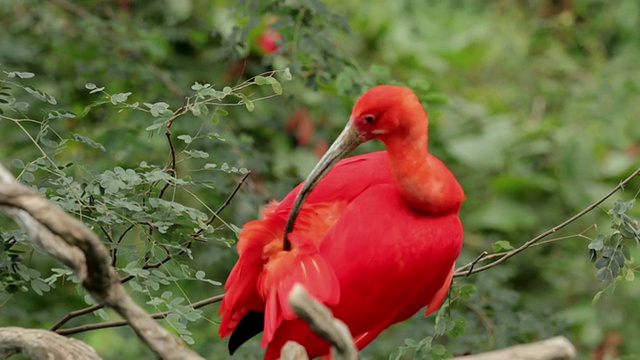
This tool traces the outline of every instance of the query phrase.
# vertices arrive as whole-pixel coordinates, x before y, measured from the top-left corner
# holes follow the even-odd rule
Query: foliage
[[[630,241],[637,246],[640,246],[640,232],[636,221],[626,214],[635,204],[635,198],[627,202],[617,200],[612,208],[607,213],[611,218],[611,231],[608,235],[598,234],[588,245],[590,257],[595,264],[597,271],[596,275],[597,279],[610,286],[624,279],[631,281],[635,280],[634,270],[628,267],[634,263],[628,245]],[[594,302],[598,301],[602,294],[602,290],[594,296]]]
[[[22,180],[92,227],[111,249],[113,262],[129,289],[152,312],[175,310],[166,322],[201,353],[224,359],[224,342],[217,341],[215,308],[192,309],[189,304],[222,292],[221,285],[235,257],[232,247],[239,226],[257,215],[259,206],[272,198],[281,198],[310,170],[325,145],[345,122],[355,96],[376,83],[402,83],[415,89],[430,114],[430,149],[450,166],[468,193],[462,215],[467,237],[460,264],[473,261],[482,251],[505,252],[564,220],[613,187],[638,164],[640,74],[637,70],[640,10],[636,1],[489,2],[431,1],[377,2],[367,6],[352,0],[205,1],[199,0],[145,2],[55,1],[20,0],[0,3],[0,93],[0,158]],[[624,334],[620,355],[638,354],[635,302],[637,291],[629,285],[636,275],[638,207],[632,208],[640,182],[636,179],[614,200],[582,218],[549,240],[486,272],[456,280],[449,303],[434,317],[417,316],[385,333],[364,352],[363,358],[438,358],[568,334],[586,356],[612,332]],[[8,323],[49,328],[68,313],[92,305],[68,271],[32,250],[14,224],[0,222],[0,315]],[[108,359],[126,353],[132,358],[148,358],[126,328],[79,333]],[[89,313],[64,324],[62,329],[113,318],[111,313],[91,307]],[[257,40],[267,28],[281,34],[276,52],[264,51]],[[237,356],[241,358],[259,358],[259,346],[253,341]],[[244,185],[226,209],[223,205],[238,183]],[[379,144],[367,144],[362,151],[381,148]]]
[[[169,161],[162,165],[144,161],[132,168],[99,169],[94,165],[62,160],[67,149],[73,141],[89,149],[104,152],[111,150],[84,135],[72,133],[67,137],[55,130],[50,137],[50,121],[58,119],[75,119],[76,115],[66,110],[52,110],[40,120],[26,119],[40,127],[35,138],[21,125],[32,103],[17,101],[14,92],[21,90],[36,99],[53,105],[57,102],[52,96],[31,86],[15,82],[13,78],[28,79],[34,77],[30,72],[5,72],[6,78],[0,80],[3,90],[2,119],[13,122],[33,141],[33,146],[40,150],[40,156],[25,164],[20,158],[12,162],[14,169],[20,171],[18,178],[32,185],[40,192],[69,213],[75,214],[93,229],[103,234],[111,254],[112,263],[120,272],[132,291],[140,293],[153,309],[173,311],[165,319],[187,344],[195,343],[186,324],[202,318],[202,310],[192,308],[186,304],[179,284],[190,280],[220,286],[220,282],[207,278],[205,272],[191,267],[193,242],[229,241],[216,235],[217,229],[211,225],[218,215],[194,194],[199,189],[215,189],[215,183],[205,177],[195,176],[191,174],[218,172],[243,175],[248,173],[247,168],[209,162],[204,163],[210,154],[196,148],[197,141],[226,141],[218,133],[203,127],[193,136],[183,134],[175,138],[181,142],[175,145],[171,132],[172,123],[180,121],[189,113],[193,116],[208,116],[211,107],[213,116],[210,122],[217,123],[227,112],[222,107],[244,105],[249,112],[255,108],[254,102],[282,93],[281,83],[273,76],[281,72],[274,71],[251,78],[235,86],[217,90],[210,84],[196,84],[192,86],[193,95],[186,98],[184,106],[172,111],[167,103],[161,102],[152,103],[127,101],[132,92],[110,94],[104,88],[88,82],[84,87],[92,94],[100,94],[101,98],[85,108],[82,117],[102,105],[109,104],[116,113],[129,112],[141,112],[148,116],[146,130],[152,132],[163,129],[167,132]],[[6,292],[27,291],[26,284],[38,295],[43,295],[57,285],[68,281],[72,274],[61,269],[46,279],[42,278],[41,273],[19,261],[19,250],[11,250],[16,243],[27,244],[25,234],[16,231],[3,234],[3,270],[0,274]],[[242,91],[267,84],[274,93],[263,98],[253,99]],[[193,197],[209,214],[186,204]],[[179,172],[178,165],[189,162],[189,171]],[[109,316],[103,309],[95,313],[106,321]],[[166,289],[172,284],[180,291],[176,293]],[[285,79],[292,79],[286,68],[282,73]],[[164,264],[173,259],[170,267]],[[84,297],[92,305],[91,298]],[[187,261],[181,260],[183,253]]]

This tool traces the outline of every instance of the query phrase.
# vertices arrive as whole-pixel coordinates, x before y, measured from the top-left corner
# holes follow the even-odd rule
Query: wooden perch
[[[19,224],[38,248],[49,254],[74,270],[84,286],[97,301],[116,310],[131,326],[141,340],[163,359],[204,359],[185,346],[180,340],[158,324],[141,307],[137,305],[124,289],[114,269],[110,266],[109,255],[100,238],[77,219],[72,217],[30,188],[19,183],[6,168],[0,165],[0,211],[12,218]],[[0,349],[5,346],[7,339],[0,335]],[[50,347],[52,353],[55,344]]]
[[[527,344],[519,345],[480,354],[452,358],[454,360],[555,360],[572,359],[577,356],[577,351],[571,342],[565,336],[557,336],[552,338],[537,342]]]
[[[20,353],[34,360],[69,359],[100,360],[101,358],[94,349],[83,342],[78,340],[60,335],[48,330],[34,329],[28,329],[16,327],[5,327],[0,329],[0,359],[4,359],[16,354]]]
[[[293,310],[297,315],[308,323],[313,331],[332,345],[331,355],[333,360],[357,360],[358,354],[348,327],[338,319],[334,318],[330,310],[322,304],[309,296],[302,285],[296,283],[289,295],[289,302]],[[308,358],[301,346],[289,341],[281,351],[281,360],[307,360]]]

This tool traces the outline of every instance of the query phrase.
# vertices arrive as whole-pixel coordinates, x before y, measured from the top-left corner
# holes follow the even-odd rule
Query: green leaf
[[[49,120],[67,118],[75,118],[76,116],[77,115],[72,112],[67,111],[65,110],[55,110],[50,112],[47,116],[48,121]]]
[[[184,134],[182,135],[177,136],[177,138],[185,142],[185,144],[190,144],[193,140],[190,135]]]
[[[144,103],[144,104],[149,110],[152,116],[157,117],[158,117],[169,111],[169,104],[168,104],[164,102],[158,102],[156,103]]]
[[[614,276],[613,275],[612,270],[606,267],[601,267],[596,274],[596,278],[600,281],[607,283],[605,284],[610,284],[613,280]]]
[[[429,351],[430,355],[431,355],[439,359],[447,357],[449,353],[446,348],[442,345],[440,344],[436,344],[431,347]]]
[[[625,276],[625,280],[629,282],[633,282],[635,278],[635,274],[633,270],[628,268],[627,268]]]
[[[283,91],[282,86],[276,79],[272,78],[269,78],[274,80],[271,84],[272,88],[275,94],[282,95]]]
[[[407,348],[403,347],[399,347],[395,349],[394,349],[389,356],[388,360],[400,360],[407,350]]]
[[[128,92],[124,93],[119,93],[112,95],[111,95],[110,99],[112,104],[117,105],[117,104],[125,102],[127,99],[132,93],[131,92]]]
[[[449,331],[448,336],[455,338],[465,333],[466,332],[466,328],[467,322],[465,318],[461,316],[454,320],[454,324],[453,328]]]
[[[209,154],[203,151],[197,150],[185,150],[184,153],[194,158],[208,158],[209,156]]]
[[[12,166],[17,169],[23,169],[25,165],[24,166],[24,162],[20,159],[13,159],[12,162]]]
[[[73,139],[78,142],[83,143],[93,148],[99,149],[102,151],[106,151],[105,147],[101,144],[83,135],[75,133],[72,133]]]
[[[152,131],[160,128],[164,126],[166,122],[166,120],[164,119],[156,119],[153,124],[146,127],[145,130],[150,131]]]
[[[592,249],[596,251],[600,251],[602,250],[604,246],[605,236],[601,234],[599,234],[592,240],[588,246],[589,249]]]
[[[286,67],[284,70],[284,77],[286,81],[292,80],[292,75],[289,67]]]
[[[34,180],[35,182],[35,177],[32,173],[28,172],[24,172],[21,177],[22,181],[26,182],[27,183],[32,183]]]
[[[20,111],[24,111],[28,110],[30,105],[28,103],[24,102],[16,102],[14,105],[17,110]]]
[[[184,335],[182,335],[181,338],[183,341],[189,345],[191,345],[195,344],[195,340],[190,336]]]
[[[476,293],[476,288],[474,285],[468,284],[464,284],[464,285],[457,289],[457,293],[463,298],[466,299],[470,299],[472,295]]]
[[[149,305],[154,306],[158,306],[164,303],[164,301],[160,298],[152,298],[151,300],[146,303]]]
[[[593,298],[591,303],[594,305],[598,302],[599,302],[600,298],[602,297],[604,289],[600,291],[599,290]]]
[[[500,240],[492,244],[492,248],[493,252],[497,252],[506,251],[514,249],[514,248],[510,243],[509,241],[505,240]]]
[[[17,76],[18,77],[22,79],[26,79],[31,78],[35,76],[35,74],[30,72],[9,72],[7,75],[8,78],[13,78]]]
[[[259,75],[254,78],[254,83],[255,81],[256,85],[264,85],[269,84],[269,83],[266,77],[262,76]]]
[[[238,93],[238,94],[242,99],[241,103],[244,103],[248,111],[252,113],[255,108],[255,106],[253,102],[245,95],[241,93]]]

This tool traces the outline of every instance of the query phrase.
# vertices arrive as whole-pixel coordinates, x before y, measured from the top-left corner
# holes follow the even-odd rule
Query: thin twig
[[[55,331],[67,322],[73,318],[87,314],[103,308],[105,306],[96,304],[85,308],[70,312],[61,318],[50,330]]]
[[[207,225],[211,225],[214,220],[218,218],[220,213],[230,204],[232,200],[245,182],[251,173],[250,171],[243,175],[243,176],[238,183],[232,192],[228,196],[221,206],[214,212],[210,218],[206,223]],[[199,235],[205,230],[199,229],[194,235]]]
[[[176,153],[175,146],[172,139],[172,134],[171,127],[173,123],[180,115],[184,114],[186,107],[182,106],[176,110],[171,118],[167,121],[165,135],[167,139],[169,146],[169,158],[170,156],[169,164],[165,167],[164,171],[169,174],[175,178],[177,178],[177,171],[176,167],[177,163],[176,158]],[[159,193],[158,198],[162,198],[164,194],[171,184],[168,180],[161,189]]]
[[[114,321],[90,324],[73,327],[64,329],[56,330],[56,333],[66,336],[88,331],[109,328],[127,326],[130,324],[126,321],[120,320],[118,321]],[[204,299],[190,305],[191,309],[198,309],[208,305],[220,302],[223,298],[225,294],[223,294]],[[174,311],[165,311],[162,312],[151,314],[152,319],[163,319]]]
[[[471,275],[473,269],[476,264],[482,259],[486,256],[488,255],[488,253],[487,251],[483,251],[470,265],[469,269],[467,273],[467,276]]]
[[[572,223],[597,207],[621,189],[628,183],[640,174],[640,168],[638,168],[625,179],[602,197],[585,208],[566,220],[542,233],[528,241],[519,247],[504,253],[501,253],[498,259],[489,264],[469,270],[466,269],[471,268],[479,262],[477,259],[470,263],[460,267],[455,272],[454,277],[468,276],[494,267],[532,246],[549,235],[554,233]],[[498,254],[491,254],[482,258],[480,261],[485,261],[495,257]]]

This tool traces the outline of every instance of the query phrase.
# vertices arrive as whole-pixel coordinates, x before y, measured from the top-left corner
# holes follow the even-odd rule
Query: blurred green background
[[[122,276],[132,276],[126,288],[151,312],[173,310],[180,314],[164,322],[207,359],[226,359],[226,341],[217,337],[217,304],[194,311],[187,304],[224,292],[221,285],[237,256],[233,247],[238,229],[270,199],[279,199],[301,181],[345,123],[356,97],[375,83],[396,83],[413,87],[430,115],[430,150],[451,167],[468,194],[461,213],[466,232],[460,266],[482,253],[516,246],[559,223],[605,194],[638,166],[640,150],[640,4],[637,0],[395,1],[279,0],[275,1],[139,0],[15,0],[0,2],[0,161],[24,181],[90,225],[118,255],[114,262]],[[609,201],[535,247],[488,271],[455,280],[454,302],[441,317],[447,329],[434,329],[434,317],[418,316],[385,332],[363,352],[363,359],[387,359],[392,352],[405,358],[433,358],[479,352],[564,334],[579,348],[579,359],[634,358],[640,356],[638,303],[640,288],[633,280],[639,253],[632,242],[625,266],[611,286],[597,280],[587,246],[599,233],[608,234],[612,221],[607,212],[616,198],[626,201],[636,198],[640,182],[637,178]],[[86,307],[91,301],[61,266],[31,248],[12,222],[2,219],[0,259],[0,325],[50,328],[68,312]],[[127,327],[84,332],[74,335],[94,346],[105,359],[153,358]],[[196,82],[221,91],[229,85],[233,94],[191,107],[171,124],[173,145],[168,144],[164,127],[172,111],[199,100]],[[251,174],[231,203],[211,225],[205,223],[249,169]],[[72,320],[62,328],[117,319],[110,311],[97,311]],[[239,359],[261,359],[260,341],[252,341],[235,356]],[[278,87],[251,78],[274,70],[283,95],[272,96]],[[164,171],[172,145],[177,153],[177,181]],[[441,332],[430,351],[414,351],[422,338]],[[357,151],[380,149],[382,145],[371,142]],[[606,288],[600,300],[592,304],[595,294]],[[156,267],[148,266],[168,257],[172,259]],[[638,218],[638,209],[630,209],[628,216]]]

